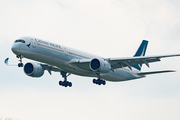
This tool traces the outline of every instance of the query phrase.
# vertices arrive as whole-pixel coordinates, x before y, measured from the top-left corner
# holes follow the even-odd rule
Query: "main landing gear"
[[[68,81],[67,82],[67,78],[70,74],[67,75],[67,72],[61,72],[61,74],[64,79],[64,81],[59,81],[59,85],[61,86],[68,87],[66,86],[72,87],[72,83]]]
[[[19,58],[20,63],[18,63],[18,67],[23,67],[22,58],[24,57],[21,55],[17,55],[17,58]]]
[[[102,85],[100,84],[105,85],[106,83],[106,81],[101,79],[100,75],[98,74],[97,73],[98,79],[93,79],[93,83],[98,85]]]
[[[98,80],[94,79],[93,78],[93,83],[98,85],[102,85],[100,84],[105,85],[106,83],[107,82],[101,79],[96,79]]]

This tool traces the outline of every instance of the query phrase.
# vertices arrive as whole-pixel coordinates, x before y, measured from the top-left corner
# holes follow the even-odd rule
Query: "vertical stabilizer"
[[[147,40],[143,40],[137,51],[133,57],[141,56],[145,56],[146,51],[148,43],[148,41]],[[137,64],[139,65],[135,65],[131,66],[139,70],[140,72],[141,70],[142,64]]]

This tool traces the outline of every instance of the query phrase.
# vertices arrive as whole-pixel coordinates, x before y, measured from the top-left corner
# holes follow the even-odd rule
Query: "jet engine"
[[[108,61],[107,61],[103,59],[99,59],[95,58],[91,60],[90,65],[90,69],[95,72],[103,73],[107,73],[111,70],[111,66]]]
[[[26,63],[24,67],[24,71],[26,75],[33,77],[40,77],[44,74],[44,70],[42,66],[38,63]]]

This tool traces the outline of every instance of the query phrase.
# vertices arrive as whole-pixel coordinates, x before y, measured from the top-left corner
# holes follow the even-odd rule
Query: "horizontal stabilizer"
[[[161,73],[172,72],[177,72],[173,70],[166,70],[164,71],[159,71],[147,72],[142,72],[137,74],[140,75],[144,75],[142,76],[146,75],[155,74]]]

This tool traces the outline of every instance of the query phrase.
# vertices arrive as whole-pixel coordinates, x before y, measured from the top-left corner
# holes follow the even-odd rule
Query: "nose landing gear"
[[[17,55],[17,58],[19,58],[20,63],[18,63],[18,67],[23,67],[22,58],[24,57],[21,55]]]

